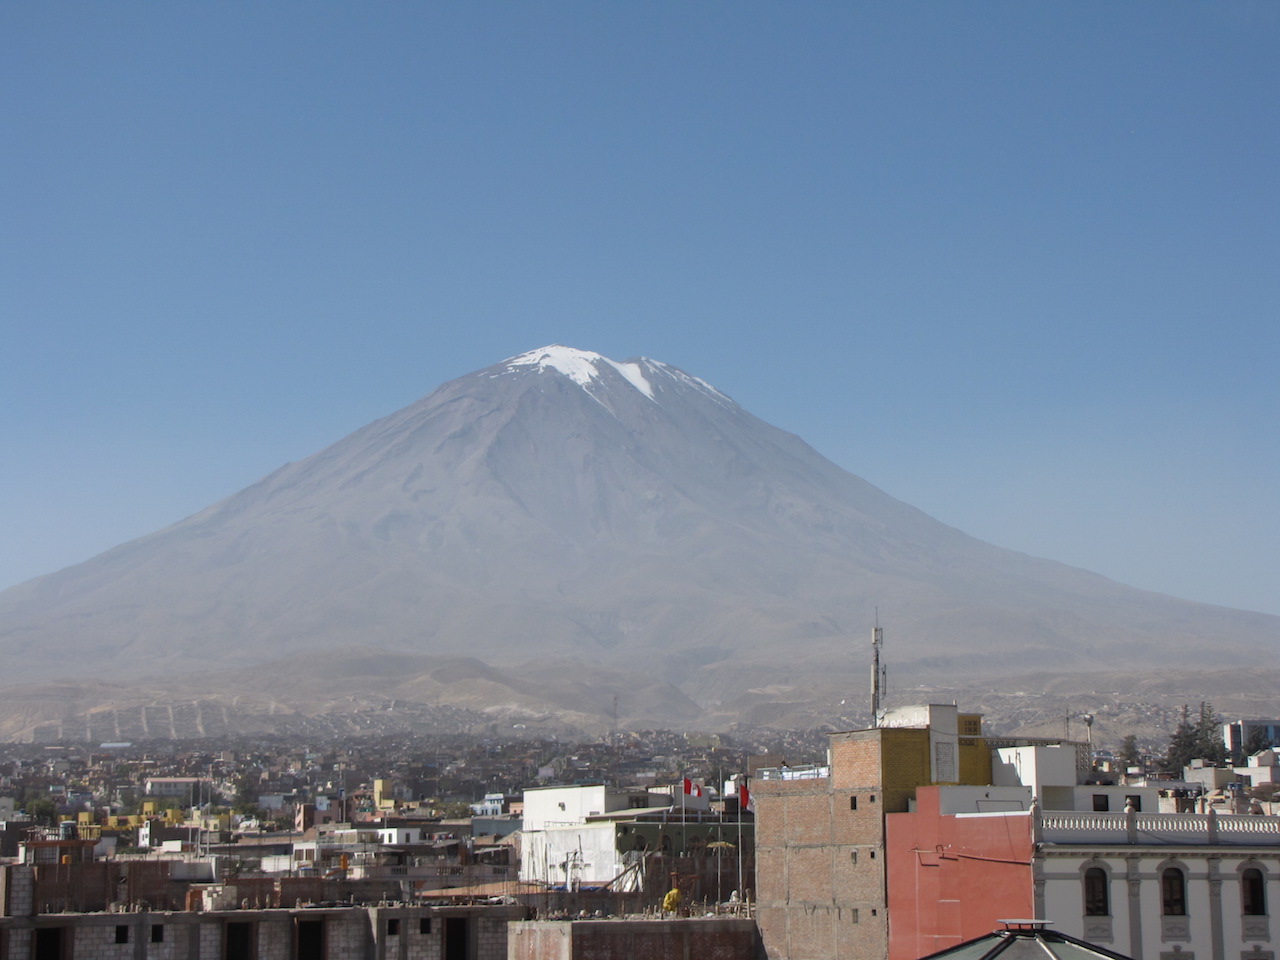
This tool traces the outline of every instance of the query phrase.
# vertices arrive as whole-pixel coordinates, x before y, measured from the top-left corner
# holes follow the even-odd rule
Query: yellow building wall
[[[990,750],[982,734],[982,714],[958,714],[959,747],[958,754],[959,783],[966,785],[984,786],[991,783],[992,770]]]
[[[885,728],[878,731],[881,737],[882,780],[884,793],[884,813],[907,812],[909,801],[914,798],[917,787],[931,783],[932,774],[929,732],[927,728]]]
[[[959,767],[960,783],[966,785],[983,786],[991,784],[992,771],[991,752],[984,738],[969,738],[961,737],[959,743]]]
[[[392,796],[393,786],[392,781],[386,778],[373,780],[373,797],[375,806],[378,810],[396,808],[396,802]]]

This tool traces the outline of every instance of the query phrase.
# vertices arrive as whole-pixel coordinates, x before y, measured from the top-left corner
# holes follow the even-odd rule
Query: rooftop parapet
[[[1162,845],[1213,844],[1233,845],[1280,845],[1280,817],[1249,815],[1219,815],[1214,812],[1205,814],[1117,813],[1041,811],[1037,823],[1037,839],[1046,843],[1069,844],[1092,843]]]

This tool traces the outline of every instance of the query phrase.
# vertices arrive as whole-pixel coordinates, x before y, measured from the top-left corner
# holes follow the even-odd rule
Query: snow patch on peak
[[[641,361],[652,373],[662,375],[694,388],[708,395],[717,402],[723,405],[735,405],[731,398],[704,380],[686,373],[665,363],[644,357]]]
[[[627,363],[619,363],[605,359],[609,363],[638,390],[650,399],[654,399],[653,387],[644,376],[640,364],[635,362]]]
[[[590,392],[590,385],[600,376],[601,364],[607,364],[622,376],[634,387],[650,399],[655,399],[652,386],[645,377],[640,363],[618,363],[595,352],[580,350],[560,345],[550,345],[509,359],[504,363],[508,373],[523,367],[534,367],[540,372],[550,368],[566,376]]]

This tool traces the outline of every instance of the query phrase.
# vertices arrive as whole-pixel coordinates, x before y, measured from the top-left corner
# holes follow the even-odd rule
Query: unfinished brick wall
[[[322,923],[325,960],[440,960],[446,919],[465,921],[469,960],[506,960],[508,923],[529,915],[525,907],[510,905],[443,907],[396,905],[385,907],[353,907],[163,912],[85,913],[0,918],[0,960],[31,960],[34,938],[43,932],[59,938],[51,944],[68,960],[113,960],[223,960],[238,941],[258,960],[291,960],[296,955],[298,924]]]
[[[332,911],[325,916],[325,956],[331,960],[362,960],[367,957],[376,956],[375,943],[373,938],[370,911],[349,912],[345,911]]]
[[[35,872],[34,867],[16,864],[0,866],[0,903],[3,907],[3,916],[27,917],[35,913]]]
[[[767,956],[781,960],[878,960],[887,953],[887,929],[884,916],[883,823],[885,792],[882,773],[881,729],[834,735],[831,741],[831,777],[812,780],[758,780],[753,784],[757,821],[757,919]]]
[[[374,952],[383,957],[401,960],[440,960],[444,953],[446,922],[451,919],[465,921],[469,959],[474,960],[506,960],[508,951],[507,934],[509,922],[527,917],[527,909],[517,905],[424,908],[403,906],[369,908],[370,926],[374,940]]]
[[[33,871],[32,905],[36,913],[83,912],[104,912],[114,903],[141,905],[154,910],[181,909],[188,883],[170,879],[170,864],[165,861],[121,861],[105,860],[70,864],[44,864],[25,869]]]
[[[138,932],[135,925],[130,923],[131,917],[121,915],[119,924],[87,926],[73,930],[71,955],[77,957],[92,957],[96,960],[134,960]],[[125,939],[121,943],[117,935],[117,930],[121,930]]]
[[[572,960],[572,924],[567,922],[532,921],[510,924],[508,931],[508,949],[507,960]]]
[[[186,960],[193,955],[192,942],[198,935],[198,928],[188,923],[173,923],[170,914],[145,914],[141,916],[138,928],[139,936],[145,945],[145,957],[149,960]]]
[[[756,928],[748,919],[699,919],[618,921],[550,921],[511,923],[504,937],[509,949],[505,960],[688,960],[751,960],[758,954]]]

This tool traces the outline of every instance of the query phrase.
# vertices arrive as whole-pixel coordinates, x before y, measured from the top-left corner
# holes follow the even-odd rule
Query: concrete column
[[[1044,867],[1044,860],[1037,847],[1032,859],[1033,899],[1033,919],[1051,919],[1046,917],[1045,896],[1046,881]]]
[[[1141,886],[1142,888],[1140,859],[1136,856],[1126,857],[1126,879],[1128,891],[1129,931],[1129,949],[1125,952],[1131,957],[1143,957],[1143,952]]]
[[[1210,926],[1211,932],[1212,960],[1224,960],[1224,940],[1223,935],[1224,925],[1222,907],[1222,881],[1220,873],[1220,860],[1216,857],[1208,858],[1207,874],[1209,893]]]

